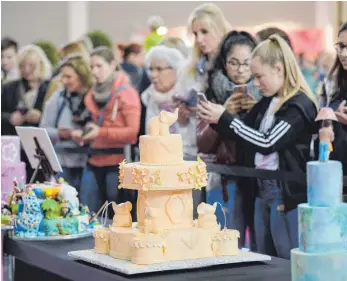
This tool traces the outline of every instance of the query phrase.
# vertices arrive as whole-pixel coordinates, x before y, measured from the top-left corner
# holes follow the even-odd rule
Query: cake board
[[[26,241],[53,241],[72,240],[79,239],[89,237],[93,235],[93,230],[92,230],[81,233],[68,235],[50,236],[41,236],[29,237],[13,236],[13,240]]]
[[[196,269],[220,265],[253,262],[270,261],[271,257],[266,255],[250,252],[246,249],[242,249],[239,255],[235,256],[223,256],[189,260],[171,261],[156,264],[146,265],[137,265],[128,260],[123,260],[117,259],[105,254],[96,254],[92,248],[88,250],[72,251],[67,253],[70,257],[118,272],[123,274],[130,275],[152,273],[164,271],[179,270]]]

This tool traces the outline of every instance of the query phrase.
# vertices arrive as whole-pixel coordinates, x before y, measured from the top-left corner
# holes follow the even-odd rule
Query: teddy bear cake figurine
[[[325,107],[320,110],[315,121],[322,121],[322,127],[319,131],[319,161],[323,162],[327,162],[329,160],[329,156],[330,154],[333,150],[332,142],[334,141],[334,136],[333,125],[332,121],[338,121],[334,112],[331,108]]]

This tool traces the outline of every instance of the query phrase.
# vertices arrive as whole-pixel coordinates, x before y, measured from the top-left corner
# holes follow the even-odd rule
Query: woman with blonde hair
[[[254,84],[262,91],[263,98],[246,115],[242,121],[235,115],[227,112],[222,105],[201,102],[198,107],[200,117],[208,123],[223,136],[237,140],[239,149],[247,152],[247,165],[259,169],[304,173],[310,154],[310,145],[312,134],[318,129],[315,123],[318,107],[318,103],[315,96],[311,91],[300,70],[294,54],[286,42],[277,35],[273,35],[256,47],[252,55],[251,67],[254,78]],[[262,253],[289,259],[291,249],[298,246],[297,204],[307,202],[306,196],[307,192],[306,187],[299,184],[287,181],[267,180],[258,179],[256,187],[255,212],[254,216],[257,250]]]
[[[18,57],[18,63],[21,78],[2,85],[1,98],[1,111],[2,135],[17,135],[16,133],[15,126],[38,126],[41,118],[41,113],[48,84],[47,79],[51,78],[52,70],[51,65],[42,49],[35,45],[27,45],[19,50]],[[22,154],[22,160],[27,163],[27,177],[30,178],[33,172],[33,171],[24,151]]]
[[[87,162],[87,155],[85,150],[77,151],[78,146],[72,141],[72,130],[81,129],[91,120],[90,115],[84,103],[84,98],[86,94],[92,86],[92,73],[88,62],[79,53],[68,57],[60,66],[61,78],[64,88],[62,91],[56,91],[45,104],[41,121],[40,126],[46,129],[51,140],[55,146],[57,154],[63,169],[63,178],[78,190],[79,188],[83,169]]]
[[[88,40],[91,41],[88,39],[80,39],[82,40],[74,41],[70,42],[61,47],[58,51],[60,61],[59,65],[60,64],[66,60],[69,56],[75,54],[80,54],[88,63],[89,61],[89,51]],[[48,100],[54,93],[58,91],[62,91],[64,88],[64,86],[61,80],[61,75],[60,71],[61,67],[58,67],[58,69],[53,75],[51,78],[45,99],[46,100]]]
[[[205,3],[194,9],[189,18],[188,23],[188,27],[195,37],[195,41],[193,49],[193,56],[189,68],[188,73],[198,84],[196,90],[202,90],[205,85],[204,82],[206,72],[210,66],[212,66],[214,57],[218,54],[219,45],[225,35],[231,30],[231,26],[225,18],[219,7],[211,3]]]

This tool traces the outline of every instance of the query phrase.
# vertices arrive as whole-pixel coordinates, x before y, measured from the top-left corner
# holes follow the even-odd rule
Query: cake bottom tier
[[[291,252],[291,265],[292,281],[326,281],[330,280],[337,281],[347,281],[347,251],[343,252],[319,253],[306,253],[302,252],[298,249],[292,249]]]
[[[154,234],[150,233],[146,235],[137,228],[112,228],[110,234],[110,249],[109,253],[112,257],[120,259],[129,260],[137,264],[148,264],[159,263],[164,261],[185,260],[227,255],[239,255],[238,243],[239,232],[235,230],[226,230],[221,232],[219,228],[211,229],[203,229],[195,227],[168,230],[160,234]]]
[[[343,203],[332,207],[313,207],[306,204],[301,204],[298,206],[299,220],[299,247],[301,251],[309,253],[321,253],[343,251],[347,251],[347,204]]]

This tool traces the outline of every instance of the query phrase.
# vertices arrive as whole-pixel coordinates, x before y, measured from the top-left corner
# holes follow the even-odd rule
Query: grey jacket
[[[77,148],[77,144],[72,141],[64,141],[60,140],[58,132],[58,128],[82,129],[79,125],[73,122],[73,116],[71,110],[67,104],[64,106],[56,127],[56,121],[58,117],[58,113],[60,108],[64,101],[61,91],[57,91],[45,103],[40,124],[40,128],[41,127],[46,129],[51,140],[55,148]],[[83,167],[86,165],[88,156],[85,154],[56,152],[62,167],[72,168],[79,167]],[[81,102],[82,96],[80,98],[76,98],[72,99],[73,103],[79,104]]]

